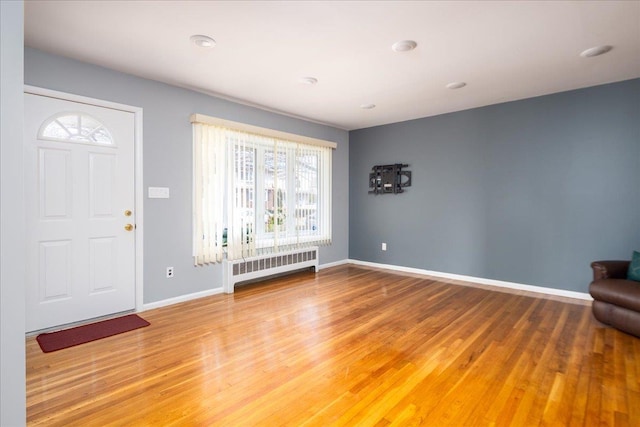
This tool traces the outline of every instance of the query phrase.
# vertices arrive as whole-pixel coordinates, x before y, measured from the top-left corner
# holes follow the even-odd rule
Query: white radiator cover
[[[225,293],[233,293],[235,284],[239,282],[256,279],[287,272],[312,267],[314,267],[314,271],[318,272],[318,247],[309,247],[303,249],[245,258],[231,261],[223,260],[223,289]]]

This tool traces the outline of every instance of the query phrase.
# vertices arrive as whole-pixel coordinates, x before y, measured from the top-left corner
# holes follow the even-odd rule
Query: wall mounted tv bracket
[[[411,186],[411,171],[403,171],[402,168],[408,167],[408,164],[394,164],[392,165],[375,165],[369,175],[369,194],[385,194],[389,193],[396,194],[404,192],[403,188]]]

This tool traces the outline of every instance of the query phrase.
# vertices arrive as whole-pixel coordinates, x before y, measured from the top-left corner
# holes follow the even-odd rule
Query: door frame
[[[143,112],[142,108],[64,92],[28,85],[24,85],[24,93],[49,97],[79,103],[134,113],[134,184],[136,225],[135,234],[135,285],[135,312],[143,311],[144,292],[143,243],[143,206],[144,202],[143,171]]]

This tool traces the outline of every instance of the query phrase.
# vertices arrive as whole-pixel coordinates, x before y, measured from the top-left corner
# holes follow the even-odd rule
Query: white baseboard
[[[223,294],[223,287],[213,289],[179,296],[155,302],[144,304],[141,311],[145,311],[166,306],[188,301],[200,298],[219,294]]]
[[[490,279],[427,270],[393,265],[376,263],[351,259],[347,261],[352,264],[367,266],[403,272],[418,274],[468,282],[472,283],[532,292],[591,301],[594,299],[587,293],[552,288]]]
[[[594,299],[587,293],[552,288],[483,278],[414,268],[387,264],[376,263],[352,259],[345,259],[339,261],[318,265],[319,270],[346,264],[352,264],[422,275],[462,281],[476,284],[480,284],[504,288],[527,291],[538,293],[591,301]],[[180,296],[150,303],[144,304],[141,311],[149,310],[196,299],[223,293],[223,287],[208,290]]]
[[[200,298],[225,293],[222,287],[213,289],[180,296],[150,303],[143,304],[142,309],[137,312],[141,312],[149,310],[167,306]],[[341,265],[347,264],[351,261],[348,259],[340,260],[340,261],[318,265],[318,270],[324,269]]]
[[[328,263],[327,263],[319,265],[318,268],[320,270],[328,268],[342,265],[350,263],[350,260],[348,259],[345,259],[334,262]]]

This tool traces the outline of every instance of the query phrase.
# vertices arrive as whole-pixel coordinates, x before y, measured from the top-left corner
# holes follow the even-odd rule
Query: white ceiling
[[[279,1],[25,1],[25,44],[31,47],[121,71],[350,130],[462,110],[485,105],[640,77],[640,1],[437,1],[421,2],[383,1]],[[196,47],[188,39],[195,34],[209,35],[218,42],[211,50]],[[402,53],[393,52],[390,45],[406,38],[419,43],[414,51]],[[584,49],[601,45],[614,46],[606,55],[589,58],[578,56]],[[446,83],[464,81],[468,86],[457,90],[445,89]],[[319,79],[317,85],[301,85],[299,78],[309,76]],[[360,109],[360,104],[375,103],[373,110]]]

